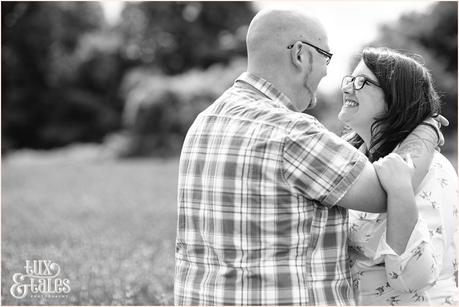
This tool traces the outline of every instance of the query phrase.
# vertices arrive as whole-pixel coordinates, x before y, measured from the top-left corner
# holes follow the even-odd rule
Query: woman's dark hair
[[[406,138],[411,131],[427,118],[440,113],[440,99],[433,85],[431,74],[425,67],[414,59],[396,51],[386,48],[365,48],[362,53],[362,59],[367,67],[374,73],[382,89],[387,107],[387,112],[383,115],[377,117],[371,127],[371,143],[367,155],[372,162],[392,152],[396,146]],[[356,133],[346,136],[350,143],[358,148],[364,142]]]

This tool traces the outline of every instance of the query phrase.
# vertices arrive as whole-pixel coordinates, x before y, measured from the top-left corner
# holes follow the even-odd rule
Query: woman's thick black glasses
[[[354,90],[358,90],[362,89],[365,85],[365,84],[369,83],[379,87],[381,87],[378,83],[370,79],[366,76],[363,75],[353,76],[348,75],[343,77],[341,87],[343,88],[351,83],[353,83],[353,88]]]
[[[326,64],[328,65],[333,55],[333,54],[322,49],[308,42],[304,41],[298,41],[300,42],[314,48],[319,54],[323,55],[326,59]],[[294,45],[296,42],[288,46],[287,45],[287,49],[292,49]]]

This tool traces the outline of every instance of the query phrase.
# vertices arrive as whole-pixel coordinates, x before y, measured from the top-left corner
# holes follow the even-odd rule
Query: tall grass
[[[178,159],[160,160],[145,159],[116,161],[110,160],[105,161],[90,159],[64,159],[48,154],[41,156],[35,155],[2,160],[2,245],[1,304],[8,305],[173,305],[174,249],[176,214],[176,192]],[[48,259],[59,264],[62,270],[60,277],[70,279],[71,290],[66,298],[33,298],[28,296],[23,299],[16,299],[9,293],[14,273],[24,273],[25,260]],[[456,154],[448,157],[457,168]]]
[[[68,161],[56,159],[50,159],[37,162],[11,159],[2,162],[2,305],[66,305],[148,305],[173,304],[174,247],[176,212],[176,192],[178,160],[86,161]],[[28,296],[23,299],[15,299],[9,292],[13,273],[24,273],[25,260],[48,259],[60,264],[61,278],[69,278],[71,290],[66,298],[33,298]]]

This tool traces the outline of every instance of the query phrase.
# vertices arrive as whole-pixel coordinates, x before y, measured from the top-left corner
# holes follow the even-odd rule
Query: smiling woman
[[[363,145],[368,152],[370,160],[374,161],[389,154],[414,128],[427,118],[440,113],[440,103],[438,95],[433,87],[430,72],[414,59],[388,48],[366,48],[362,53],[362,59],[354,70],[353,75],[357,76],[362,75],[366,80],[355,86],[356,80],[349,82],[352,78],[344,77],[342,87],[344,103],[338,118],[353,129],[357,136],[351,140],[357,146]]]
[[[456,246],[454,238],[456,229],[457,203],[457,176],[450,162],[437,151],[426,175],[414,194],[410,172],[415,169],[410,158],[406,157],[406,162],[399,156],[391,152],[399,145],[416,126],[424,124],[426,118],[439,113],[439,98],[433,86],[429,71],[414,59],[395,51],[385,48],[366,48],[362,53],[362,58],[352,75],[343,79],[342,87],[344,104],[338,117],[355,131],[348,136],[353,145],[360,148],[374,164],[379,179],[387,194],[387,213],[375,214],[349,210],[349,241],[353,280],[358,305],[415,305],[419,304],[428,305],[450,304],[457,301],[457,288],[455,281]]]
[[[372,119],[378,117],[386,112],[386,103],[384,99],[384,93],[376,80],[378,79],[362,60],[355,69],[353,73],[356,77],[348,76],[344,77],[342,83],[343,99],[344,103],[338,117],[339,120],[353,128],[357,133],[367,144],[371,144]]]

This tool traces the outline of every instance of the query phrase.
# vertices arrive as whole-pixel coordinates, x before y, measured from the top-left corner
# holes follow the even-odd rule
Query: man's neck
[[[270,83],[271,83],[274,88],[284,94],[290,101],[295,110],[300,112],[303,110],[299,106],[297,99],[298,93],[292,90],[292,88],[288,82],[288,78],[282,77],[283,75],[281,71],[274,73],[261,69],[256,69],[249,67],[247,68],[247,72],[255,75],[259,77],[264,79]]]

